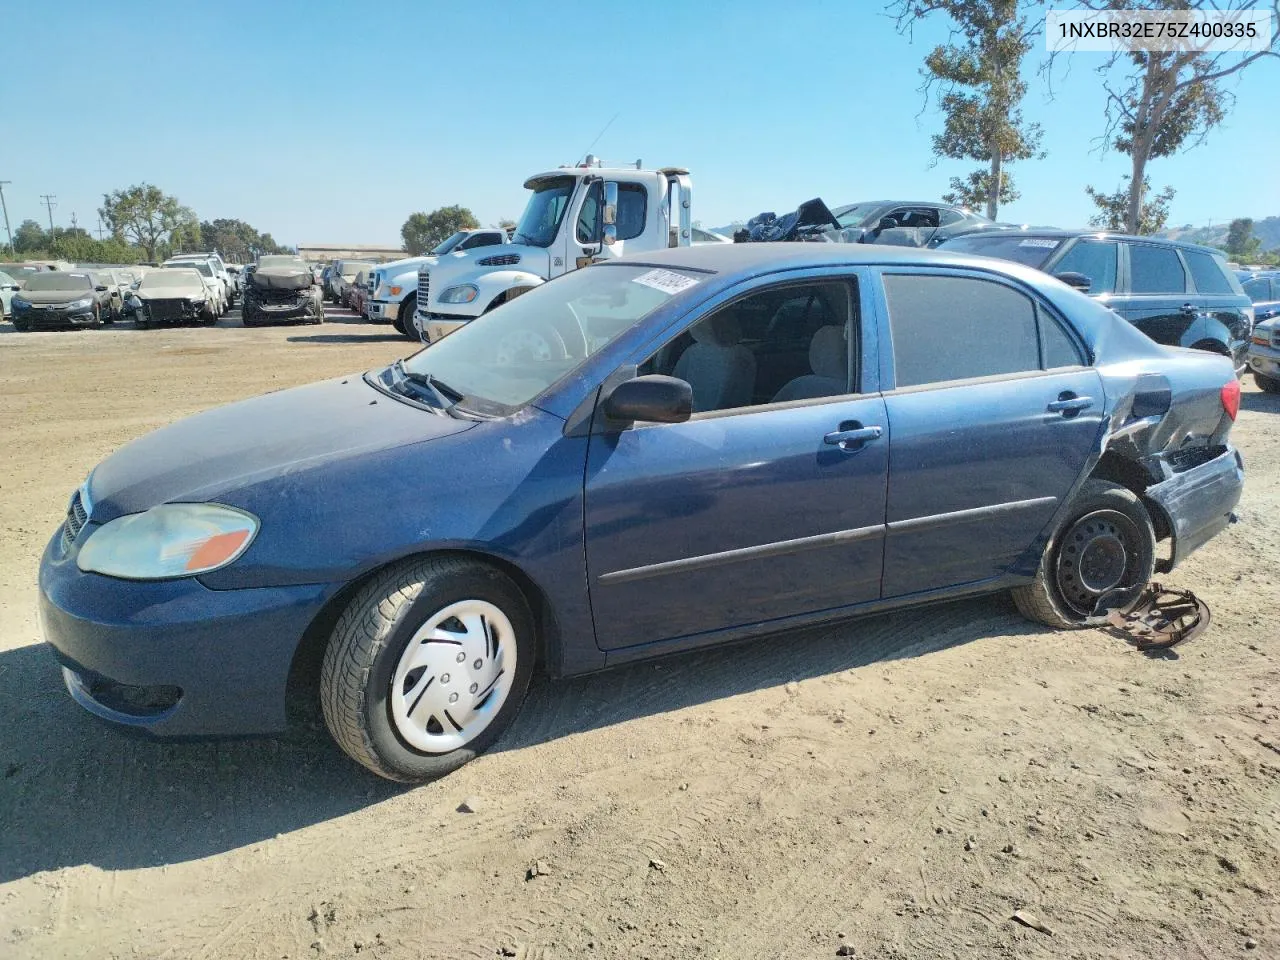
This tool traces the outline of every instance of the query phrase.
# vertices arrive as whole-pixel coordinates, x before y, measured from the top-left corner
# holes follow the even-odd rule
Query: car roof
[[[998,262],[1003,270],[1006,262],[964,253],[892,245],[801,242],[766,242],[757,243],[701,244],[627,256],[607,263],[648,264],[718,273],[736,273],[775,267],[795,269],[810,266],[893,264],[916,264],[930,266],[974,266],[989,270]]]
[[[1214,254],[1224,255],[1222,250],[1196,243],[1151,235],[1133,235],[1115,231],[1094,229],[1042,228],[1016,228],[997,231],[986,231],[967,233],[953,239],[963,239],[1008,237],[1015,232],[1027,237],[1059,238],[1066,239],[1081,237],[1095,237],[1100,239],[1132,241],[1153,244],[1173,246]]]

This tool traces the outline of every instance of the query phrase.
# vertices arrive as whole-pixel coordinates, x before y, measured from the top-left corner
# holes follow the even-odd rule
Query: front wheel
[[[343,612],[325,649],[319,694],[328,729],[342,750],[374,773],[395,781],[420,782],[438,778],[460,767],[494,743],[515,718],[527,691],[535,659],[534,621],[522,591],[498,569],[469,559],[448,556],[410,559],[389,568],[360,589]]]
[[[1032,584],[1015,588],[1011,594],[1020,612],[1029,619],[1056,628],[1081,628],[1101,624],[1112,609],[1125,609],[1135,601],[1140,588],[1152,578],[1155,560],[1155,533],[1151,518],[1139,498],[1125,487],[1106,481],[1091,479],[1084,483],[1067,515],[1050,540]],[[1115,596],[1115,604],[1099,609],[1099,601],[1106,595]]]
[[[1280,380],[1254,371],[1253,375],[1255,382],[1260,389],[1266,392],[1274,394],[1280,393]]]

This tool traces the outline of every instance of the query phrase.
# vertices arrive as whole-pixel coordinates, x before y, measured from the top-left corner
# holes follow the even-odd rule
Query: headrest
[[[830,379],[845,379],[847,367],[847,352],[844,326],[828,325],[820,328],[813,336],[809,350],[809,361],[813,374]]]
[[[696,342],[723,347],[733,346],[741,340],[741,328],[734,313],[721,310],[698,322],[689,328],[690,333]]]

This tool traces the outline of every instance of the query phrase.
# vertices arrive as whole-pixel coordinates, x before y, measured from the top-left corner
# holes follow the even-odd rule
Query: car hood
[[[177,286],[168,286],[151,288],[141,287],[133,292],[139,299],[145,301],[152,299],[204,299],[206,295],[206,289],[204,284],[193,283]]]
[[[423,267],[428,267],[433,275],[460,275],[476,269],[483,271],[504,269],[509,270],[520,270],[544,275],[549,263],[550,249],[518,243],[509,243],[473,248],[424,259]],[[499,259],[500,263],[492,264],[481,263],[492,258]]]
[[[86,288],[78,290],[17,291],[15,295],[32,304],[43,305],[67,303],[86,298],[95,296],[95,291],[90,288]]]
[[[368,385],[358,373],[341,378],[278,392],[201,412],[131,442],[101,462],[91,475],[89,489],[95,523],[169,502],[199,502],[217,499],[245,486],[301,472],[331,462],[393,447],[420,443],[472,428],[475,422],[439,415],[400,402]]]

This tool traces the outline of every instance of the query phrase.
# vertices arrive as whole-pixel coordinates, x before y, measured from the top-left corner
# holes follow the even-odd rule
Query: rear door
[[[1127,320],[1158,343],[1176,346],[1192,346],[1191,332],[1204,313],[1204,299],[1193,292],[1189,276],[1175,247],[1131,241],[1121,243],[1122,254],[1126,260],[1128,285],[1118,309]]]
[[[892,366],[881,373],[893,386],[884,394],[890,438],[890,454],[883,596],[889,598],[1000,578],[1034,545],[1078,477],[1100,435],[1103,406],[1101,383],[1075,333],[1028,291],[993,275],[961,270],[884,269],[881,336],[892,340]]]
[[[1184,247],[1180,252],[1191,274],[1202,313],[1203,329],[1195,331],[1194,338],[1200,340],[1211,339],[1222,342],[1230,353],[1238,371],[1244,367],[1252,328],[1250,314],[1251,302],[1227,266],[1225,256]]]

